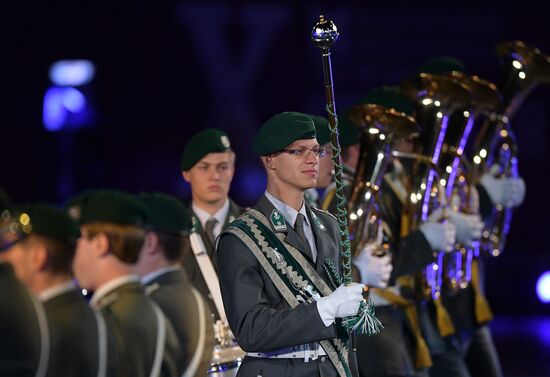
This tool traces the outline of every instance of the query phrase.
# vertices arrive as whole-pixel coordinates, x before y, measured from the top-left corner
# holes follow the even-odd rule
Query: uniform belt
[[[327,355],[324,349],[317,343],[310,343],[291,347],[271,352],[262,353],[252,352],[247,352],[246,355],[251,357],[266,358],[291,359],[301,359],[303,358],[306,363],[310,360],[316,360],[319,356],[323,356]]]

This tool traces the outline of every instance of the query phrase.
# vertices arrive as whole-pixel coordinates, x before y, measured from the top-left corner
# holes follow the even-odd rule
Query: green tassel
[[[382,323],[376,318],[375,313],[374,306],[370,304],[363,300],[360,304],[358,314],[352,317],[348,317],[343,320],[342,323],[350,332],[354,332],[357,334],[365,334],[369,336],[374,335],[379,333],[383,327]]]

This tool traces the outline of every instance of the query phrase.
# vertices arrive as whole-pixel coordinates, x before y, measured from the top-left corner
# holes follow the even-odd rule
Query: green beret
[[[230,150],[230,141],[226,134],[222,130],[213,128],[204,130],[196,134],[187,142],[182,155],[180,167],[182,171],[186,171],[190,169],[205,156],[210,153],[216,153],[225,152]]]
[[[325,117],[316,115],[312,115],[308,114],[309,117],[313,120],[316,131],[316,136],[317,140],[320,145],[324,145],[330,142],[330,135],[331,135],[329,123]]]
[[[140,193],[139,198],[147,209],[147,218],[145,223],[146,227],[154,231],[166,233],[171,233],[184,235],[190,233],[192,226],[191,217],[182,202],[173,196],[161,193]]]
[[[427,60],[420,65],[417,70],[418,73],[441,74],[445,74],[449,73],[453,71],[465,72],[465,67],[463,63],[456,59],[452,57],[448,56],[435,56]]]
[[[395,86],[382,86],[384,87],[375,88],[368,92],[366,96],[362,99],[361,104],[373,104],[382,106],[386,108],[392,108],[398,111],[406,114],[412,116],[414,112],[414,104],[400,92],[399,88]]]
[[[308,139],[312,139],[316,137],[316,133],[313,120],[307,115],[297,112],[284,112],[274,116],[265,122],[253,140],[253,148],[256,153],[262,156],[269,155],[280,151],[297,140]]]
[[[126,193],[114,190],[94,190],[88,191],[75,202],[73,202],[73,207],[78,207],[79,216],[78,220],[79,224],[102,223],[108,223],[122,225],[131,225],[140,226],[144,225],[147,217],[147,211],[145,207],[138,198]]]
[[[20,214],[26,213],[29,217],[31,230],[31,234],[46,236],[71,244],[75,244],[77,239],[80,237],[80,230],[77,223],[65,212],[62,210],[53,206],[44,204],[30,204],[21,207]]]
[[[338,116],[339,141],[341,148],[346,148],[355,144],[359,143],[359,132],[356,126],[353,125],[347,118],[347,116]]]

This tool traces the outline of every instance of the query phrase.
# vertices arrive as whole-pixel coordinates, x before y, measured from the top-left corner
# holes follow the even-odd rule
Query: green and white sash
[[[295,308],[300,304],[313,302],[321,297],[330,295],[332,291],[298,249],[285,242],[285,233],[275,233],[271,230],[268,219],[257,210],[251,209],[232,222],[224,232],[233,234],[243,241],[255,256],[274,284],[291,308]],[[341,325],[341,320],[337,319],[336,323],[337,329],[337,337],[329,340],[319,340],[320,344],[335,367],[340,377],[350,377],[351,373],[348,363],[348,334],[346,328]]]

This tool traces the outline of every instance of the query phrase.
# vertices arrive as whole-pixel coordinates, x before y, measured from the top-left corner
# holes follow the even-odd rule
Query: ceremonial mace
[[[325,90],[327,100],[326,108],[331,136],[331,145],[335,170],[336,196],[337,202],[337,218],[339,226],[341,253],[342,283],[349,286],[352,282],[351,265],[352,260],[349,233],[348,219],[346,207],[346,199],[344,195],[342,175],[341,149],[338,137],[338,123],[334,95],[330,50],[338,38],[339,34],[335,24],[321,15],[319,21],[313,26],[311,37],[313,44],[322,50],[322,56]],[[352,349],[355,350],[354,332],[372,335],[380,332],[381,324],[375,316],[372,307],[364,300],[362,300],[357,316],[345,318],[342,324],[351,331]]]

